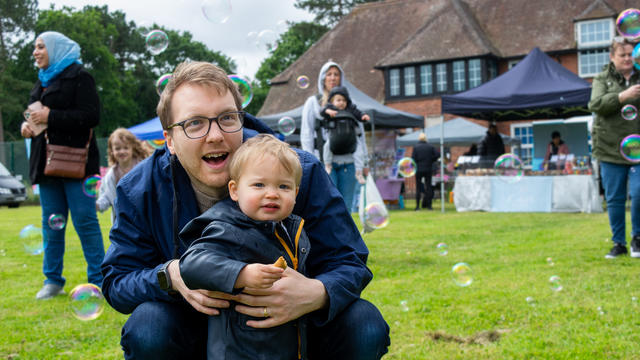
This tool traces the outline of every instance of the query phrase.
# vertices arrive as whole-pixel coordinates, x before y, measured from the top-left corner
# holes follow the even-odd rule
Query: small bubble
[[[533,297],[529,296],[527,298],[526,296],[526,301],[530,306],[535,307],[537,304],[536,300]]]
[[[407,300],[403,300],[401,301],[400,302],[400,306],[402,311],[404,312],[408,312],[409,310],[408,304]]]
[[[556,275],[554,275],[549,278],[550,285],[552,290],[556,292],[558,292],[562,290],[563,288],[560,277]]]

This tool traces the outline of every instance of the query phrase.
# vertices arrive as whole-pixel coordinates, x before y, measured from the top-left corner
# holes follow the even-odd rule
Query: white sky
[[[151,26],[154,22],[169,29],[190,32],[195,40],[202,42],[210,49],[221,52],[235,60],[240,74],[253,79],[262,60],[267,57],[268,53],[264,45],[260,47],[255,44],[256,40],[247,38],[250,32],[259,33],[264,30],[272,30],[279,35],[287,30],[282,21],[310,21],[314,18],[312,14],[294,7],[294,0],[105,0],[100,1],[92,0],[39,0],[39,9],[48,9],[52,3],[56,9],[61,9],[63,5],[80,9],[86,5],[108,6],[110,12],[121,9],[126,15],[127,21],[133,20],[138,26]],[[203,2],[214,4],[227,1],[231,4],[231,12],[227,21],[223,23],[216,20],[210,21],[203,15],[202,6]],[[216,8],[211,5],[208,9]]]

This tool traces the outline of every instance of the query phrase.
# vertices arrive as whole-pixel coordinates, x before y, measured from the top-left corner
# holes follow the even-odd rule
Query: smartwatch
[[[168,292],[174,292],[171,286],[172,286],[171,279],[169,273],[168,267],[170,263],[174,261],[176,259],[172,259],[163,264],[163,266],[158,270],[157,275],[157,277],[160,289],[161,289]]]

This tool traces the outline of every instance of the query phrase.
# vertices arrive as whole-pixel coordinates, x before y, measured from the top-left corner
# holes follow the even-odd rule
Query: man
[[[478,150],[478,154],[481,156],[481,160],[485,166],[488,166],[492,167],[496,159],[500,156],[505,153],[505,147],[501,135],[497,132],[497,127],[494,123],[490,124],[485,136],[479,146]]]
[[[432,211],[432,200],[434,194],[432,184],[432,167],[434,162],[437,161],[440,156],[439,152],[431,144],[427,143],[427,139],[425,133],[420,133],[418,138],[419,142],[413,148],[412,157],[416,163],[417,169],[415,176],[416,182],[416,206],[415,211],[418,211],[420,207],[421,193],[425,192],[424,197],[422,200],[422,207]]]
[[[313,245],[307,260],[309,279],[289,267],[270,289],[246,289],[235,296],[211,291],[187,289],[181,277],[177,260],[188,246],[177,235],[184,225],[227,195],[228,163],[243,140],[259,132],[271,132],[266,126],[254,117],[240,113],[241,99],[236,87],[221,69],[209,63],[193,62],[179,65],[162,94],[157,111],[164,129],[167,144],[127,174],[118,184],[116,202],[116,219],[110,235],[111,244],[103,264],[103,292],[108,302],[118,311],[132,314],[123,328],[121,342],[126,358],[148,359],[206,358],[207,316],[219,315],[218,309],[230,307],[244,314],[265,319],[250,321],[246,324],[257,329],[277,326],[302,316],[308,316],[308,353],[314,358],[357,359],[378,359],[385,353],[389,342],[387,325],[374,305],[358,297],[373,275],[365,265],[368,251],[338,192],[332,185],[322,165],[309,153],[298,151],[304,173],[293,212],[305,219],[305,229]]]

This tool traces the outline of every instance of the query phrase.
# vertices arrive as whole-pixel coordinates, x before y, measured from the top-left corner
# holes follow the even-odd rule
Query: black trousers
[[[422,208],[432,208],[432,201],[434,194],[432,183],[432,176],[431,172],[417,172],[415,176],[416,176],[416,209],[420,207],[421,196],[422,198]]]

